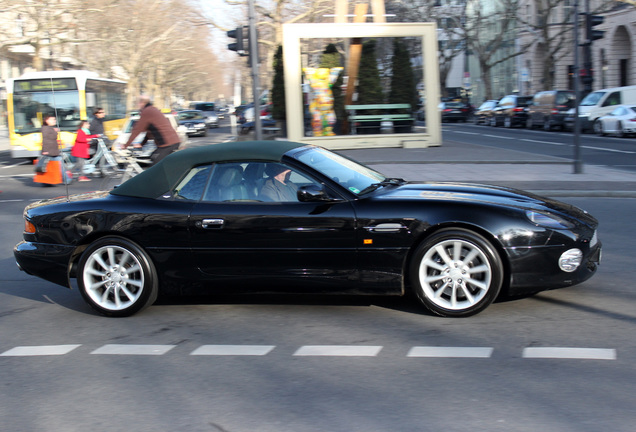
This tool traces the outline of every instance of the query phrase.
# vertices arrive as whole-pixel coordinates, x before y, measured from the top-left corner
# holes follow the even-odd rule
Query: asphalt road
[[[28,169],[19,165],[1,172],[0,190],[11,190],[11,200],[0,199],[0,356],[0,413],[5,431],[179,431],[274,432],[488,431],[633,431],[636,418],[633,403],[636,396],[636,348],[633,337],[636,324],[636,292],[633,287],[634,199],[570,198],[565,201],[586,209],[601,221],[599,236],[604,245],[603,262],[596,276],[580,286],[543,293],[532,297],[492,304],[484,313],[467,319],[444,319],[429,315],[409,299],[302,297],[241,297],[237,296],[165,299],[130,319],[111,319],[98,316],[83,302],[79,293],[23,274],[16,268],[10,248],[21,239],[23,206],[33,199],[63,194],[63,188],[35,188],[28,177],[7,176],[6,172]],[[90,191],[90,183],[72,185]]]
[[[568,159],[574,159],[575,157],[572,132],[565,132],[534,130],[519,128],[508,129],[501,127],[493,127],[468,123],[443,123],[443,136],[445,140],[452,140],[461,142],[472,143],[513,150],[518,150],[539,155],[546,155]],[[609,136],[602,137],[592,134],[580,134],[580,152],[583,163],[632,171],[636,171],[636,137],[620,138]]]

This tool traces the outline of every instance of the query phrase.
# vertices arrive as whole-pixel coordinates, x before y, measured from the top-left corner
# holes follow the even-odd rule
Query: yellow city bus
[[[41,129],[44,116],[51,114],[56,115],[62,143],[68,146],[72,146],[81,119],[90,119],[95,108],[102,107],[106,113],[104,124],[105,133],[109,138],[114,139],[117,131],[121,130],[126,116],[126,83],[118,80],[99,78],[96,73],[79,70],[31,72],[14,79],[8,79],[6,83],[7,97],[8,124],[12,157],[38,157],[41,150]]]

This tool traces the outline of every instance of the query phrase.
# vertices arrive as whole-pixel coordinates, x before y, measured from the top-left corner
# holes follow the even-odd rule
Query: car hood
[[[50,206],[62,204],[74,203],[78,202],[104,198],[109,196],[109,191],[93,191],[89,192],[69,195],[70,196],[60,196],[58,197],[40,200],[29,204],[26,208],[27,210],[45,206]]]
[[[597,224],[596,219],[588,213],[575,206],[552,199],[517,189],[500,186],[467,183],[449,182],[409,182],[401,186],[384,189],[376,196],[380,199],[403,199],[470,202],[511,207],[530,210],[548,210],[579,219],[583,222],[593,225]]]

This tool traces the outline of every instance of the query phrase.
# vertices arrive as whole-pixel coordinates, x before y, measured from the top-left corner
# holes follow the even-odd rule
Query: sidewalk
[[[569,159],[538,155],[517,151],[444,140],[443,146],[420,149],[385,148],[381,149],[349,150],[338,152],[374,168],[388,176],[420,181],[454,181],[482,183],[499,185],[522,189],[553,197],[575,196],[632,197],[636,198],[636,172],[626,171],[591,165],[583,165],[581,174],[574,174],[574,164]]]
[[[632,172],[591,165],[583,165],[581,174],[575,174],[572,160],[556,157],[536,155],[524,152],[444,140],[443,145],[438,147],[415,149],[392,148],[345,150],[338,152],[368,165],[390,177],[399,177],[413,181],[450,181],[473,182],[499,185],[517,188],[552,197],[617,197],[636,198],[636,172]],[[9,158],[9,143],[6,127],[0,127],[0,155]]]

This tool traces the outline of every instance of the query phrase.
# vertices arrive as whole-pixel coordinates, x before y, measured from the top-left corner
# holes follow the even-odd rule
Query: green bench
[[[410,104],[369,104],[365,105],[346,105],[345,108],[349,114],[348,118],[351,125],[352,134],[380,133],[381,122],[385,121],[389,121],[393,122],[394,130],[395,133],[410,133],[412,129],[414,118],[411,112],[412,108]],[[378,111],[381,113],[371,114],[363,114],[370,111]],[[408,110],[410,113],[399,113],[400,110]]]

